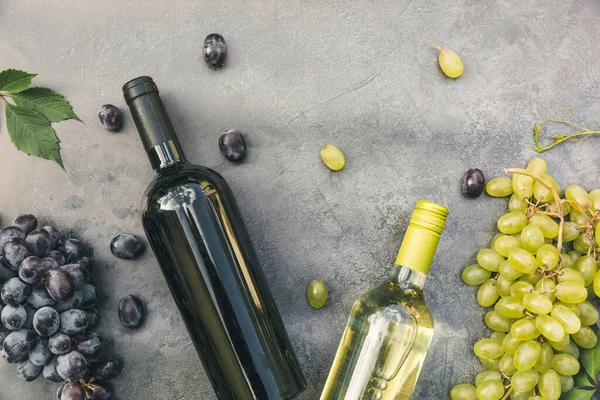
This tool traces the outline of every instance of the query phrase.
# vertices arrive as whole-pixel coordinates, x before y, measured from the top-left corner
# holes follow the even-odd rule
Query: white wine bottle
[[[433,335],[433,320],[423,299],[423,287],[449,211],[444,207],[421,199],[417,204],[396,260],[390,279],[381,285],[365,293],[355,302],[322,395],[320,400],[410,400]]]

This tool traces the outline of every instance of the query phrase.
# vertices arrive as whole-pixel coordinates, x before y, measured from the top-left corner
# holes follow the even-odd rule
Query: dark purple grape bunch
[[[203,48],[204,56],[205,61],[210,68],[216,69],[221,68],[224,64],[226,59],[227,53],[227,48],[226,43],[222,35],[215,33],[210,33],[205,39]]]
[[[50,381],[61,383],[59,400],[72,399],[109,399],[113,389],[105,382],[118,374],[121,365],[120,360],[103,356],[104,339],[92,330],[98,319],[96,287],[89,283],[93,262],[86,256],[87,252],[83,243],[73,238],[63,238],[58,230],[50,226],[39,227],[37,218],[31,214],[21,214],[14,220],[13,225],[0,230],[0,353],[6,362],[17,365],[17,376],[28,383],[42,375]]]

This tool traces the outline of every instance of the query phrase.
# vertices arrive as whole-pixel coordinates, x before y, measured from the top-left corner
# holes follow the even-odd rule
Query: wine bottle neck
[[[395,265],[390,278],[391,281],[398,284],[401,288],[405,290],[410,289],[414,290],[418,292],[423,290],[425,282],[427,275],[418,271],[405,267],[399,265]]]
[[[176,134],[160,96],[157,86],[150,77],[140,77],[130,81],[123,86],[124,97],[129,107],[139,134],[152,166],[156,171],[186,162],[185,157],[177,138]]]

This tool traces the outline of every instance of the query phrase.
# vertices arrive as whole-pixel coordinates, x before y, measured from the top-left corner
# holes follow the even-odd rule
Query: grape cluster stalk
[[[600,245],[600,188],[588,192],[579,186],[569,185],[560,198],[561,188],[553,177],[547,173],[546,162],[540,158],[533,158],[524,169],[505,169],[512,177],[495,178],[486,184],[486,192],[492,197],[509,197],[508,204],[509,212],[500,217],[497,223],[499,233],[494,236],[489,247],[478,251],[477,263],[467,266],[462,273],[462,279],[466,284],[479,287],[477,294],[477,304],[487,309],[484,320],[487,327],[493,331],[489,338],[478,340],[474,345],[474,352],[486,369],[476,376],[474,384],[460,384],[453,387],[450,394],[451,400],[558,400],[562,393],[570,391],[574,385],[574,376],[580,371],[579,350],[594,348],[599,340],[591,327],[598,322],[598,311],[588,300],[600,295],[600,275],[598,258]]]

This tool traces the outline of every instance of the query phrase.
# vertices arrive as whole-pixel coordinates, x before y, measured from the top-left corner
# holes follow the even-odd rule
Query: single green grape
[[[581,284],[577,282],[567,281],[558,284],[555,289],[555,294],[557,298],[561,301],[565,303],[576,304],[583,302],[587,297],[587,291],[585,287]]]
[[[529,311],[536,314],[547,314],[551,312],[553,308],[553,304],[551,300],[547,297],[541,294],[537,293],[529,293],[525,294],[522,300],[522,305]]]
[[[555,199],[552,199],[551,201],[547,203],[546,211],[550,212],[551,213],[558,214],[559,212],[558,204]],[[571,205],[566,200],[562,199],[561,202],[562,212],[563,216],[565,216],[569,215],[572,209]]]
[[[545,175],[547,170],[547,166],[546,161],[541,158],[538,157],[531,159],[527,165],[526,169],[530,172],[531,172],[541,177]]]
[[[570,257],[568,253],[562,252],[561,256],[562,262],[562,268],[570,268],[574,269],[576,262]]]
[[[594,305],[588,301],[584,301],[575,305],[571,305],[575,310],[572,309],[576,314],[580,318],[582,325],[589,326],[596,324],[598,322],[599,316],[598,311]]]
[[[524,200],[519,199],[514,193],[512,194],[509,200],[508,206],[509,210],[513,212],[524,213],[526,212],[529,206],[529,204]]]
[[[507,197],[513,193],[512,183],[511,179],[504,177],[496,178],[489,181],[486,186],[486,193],[493,197]]]
[[[510,295],[514,298],[519,300],[523,298],[523,297],[526,293],[530,293],[534,290],[534,286],[530,283],[526,281],[516,281],[511,287],[510,291]]]
[[[532,340],[536,338],[540,335],[540,332],[536,326],[534,319],[530,318],[523,318],[513,323],[511,327],[510,332],[511,336],[516,339],[522,341]]]
[[[543,276],[542,272],[538,269],[537,271],[531,274],[526,274],[520,277],[518,281],[522,281],[529,282],[530,284],[535,286],[541,280]]]
[[[548,343],[554,350],[559,351],[564,351],[569,346],[570,340],[570,336],[566,334],[565,334],[563,339],[560,341],[555,342],[555,341],[548,340]]]
[[[517,270],[512,266],[508,260],[506,260],[501,263],[499,267],[499,274],[508,280],[514,280],[522,276],[524,274],[523,273]]]
[[[493,279],[489,279],[481,285],[478,291],[477,296],[477,301],[480,306],[485,307],[489,307],[493,305],[497,301],[499,297],[499,293],[497,287],[497,281]]]
[[[540,314],[535,318],[535,322],[536,326],[543,336],[550,340],[555,342],[559,342],[564,339],[565,335],[567,335],[562,325],[555,319],[549,316],[544,314]]]
[[[547,343],[542,343],[540,346],[540,356],[538,360],[534,366],[534,369],[539,372],[545,372],[550,369],[552,364],[552,360],[554,356],[554,352],[551,346]]]
[[[495,306],[495,310],[505,317],[510,318],[520,318],[524,316],[524,307],[520,300],[515,299],[511,296],[507,296],[502,298],[497,302]]]
[[[504,354],[500,359],[499,366],[499,372],[507,376],[512,376],[517,370],[514,365],[513,360],[513,356],[508,354]]]
[[[559,374],[558,373],[561,385],[561,392],[564,393],[569,391],[573,388],[574,384],[574,380],[572,376],[567,376]]]
[[[578,227],[577,224],[571,221],[565,221],[563,225],[563,229],[562,230],[563,236],[562,236],[564,244],[565,243],[571,242],[574,240],[579,236],[580,232]]]
[[[519,239],[509,235],[504,235],[496,239],[494,246],[494,250],[503,257],[507,257],[510,251],[514,248],[521,248],[520,240]]]
[[[598,271],[594,277],[593,286],[594,293],[598,296],[600,296],[600,271]]]
[[[537,251],[536,258],[541,268],[545,270],[551,270],[555,268],[558,264],[559,260],[559,253],[556,247],[550,244],[543,244]]]
[[[450,394],[451,400],[476,400],[476,386],[469,384],[460,384],[453,387]]]
[[[517,349],[513,357],[513,363],[516,369],[520,371],[526,371],[532,369],[538,361],[541,355],[541,347],[539,343],[532,340],[528,340],[521,344]],[[521,391],[525,391],[530,389],[514,389]]]
[[[489,380],[495,380],[503,382],[503,378],[501,373],[500,371],[490,370],[484,370],[477,375],[475,379],[475,386],[477,386],[483,382]]]
[[[546,187],[538,181],[534,182],[533,195],[540,203],[547,203],[553,199],[553,195],[551,190]],[[541,178],[547,182],[555,189],[557,193],[560,193],[560,187],[552,176],[548,174],[544,174]]]
[[[500,296],[503,297],[510,296],[510,288],[515,281],[513,280],[509,280],[504,277],[501,275],[497,277],[497,289]]]
[[[596,275],[598,269],[595,258],[591,256],[582,256],[576,261],[575,269],[580,273],[584,280],[584,285],[588,286],[592,284]]]
[[[595,347],[597,343],[598,339],[596,335],[592,329],[587,326],[582,326],[580,330],[576,333],[572,335],[574,342],[579,346],[585,349],[590,349]]]
[[[510,355],[514,355],[518,346],[523,342],[520,340],[518,340],[513,337],[511,333],[507,333],[505,337],[502,342],[502,347],[506,354]]]
[[[465,283],[469,285],[480,285],[488,280],[491,276],[491,272],[483,268],[478,264],[473,264],[468,266],[463,270],[462,274],[462,278]]]
[[[506,333],[500,332],[494,332],[490,335],[490,339],[494,339],[500,341],[501,343],[504,339],[506,335]]]
[[[574,202],[580,206],[583,210],[587,210],[592,207],[592,203],[591,198],[585,190],[579,186],[575,185],[571,185],[566,188],[565,193],[565,198],[570,201]]]
[[[569,282],[573,282],[583,286],[585,281],[582,275],[576,269],[572,268],[564,268],[560,270],[557,276],[558,283]]]
[[[431,45],[440,51],[438,58],[439,65],[445,75],[451,78],[457,78],[462,75],[464,69],[464,65],[459,55],[455,52],[453,50],[440,48],[439,46]]]
[[[591,238],[588,237],[585,233],[581,233],[572,243],[573,243],[573,248],[577,251],[582,254],[588,254],[588,253],[594,244]]]
[[[479,358],[480,361],[485,368],[489,370],[493,370],[498,371],[499,369],[499,363],[500,359],[489,360],[481,358]]]
[[[307,295],[310,305],[314,308],[318,309],[322,308],[326,304],[328,296],[328,289],[324,281],[320,280],[314,280],[309,283],[307,291]]]
[[[506,333],[510,331],[511,327],[515,320],[504,316],[494,310],[487,312],[484,318],[484,321],[487,327],[491,329],[492,331]]]
[[[551,313],[552,318],[556,319],[562,325],[564,329],[567,334],[573,334],[579,331],[581,327],[581,321],[573,311],[569,308],[564,305],[560,304],[556,304],[552,310]]]
[[[480,266],[485,269],[492,272],[498,272],[500,263],[506,259],[492,249],[483,249],[478,252],[477,257],[477,261]]]
[[[551,369],[539,375],[538,388],[539,393],[544,400],[558,400],[561,394],[561,389],[559,375],[553,370]]]
[[[587,226],[588,222],[588,220],[587,216],[583,213],[577,210],[573,210],[570,214],[569,218],[570,222],[574,223],[575,224],[579,227],[581,228]]]
[[[542,230],[538,226],[532,225],[528,225],[524,227],[520,234],[520,240],[522,248],[535,255],[537,251],[544,243],[544,236]]]
[[[529,220],[530,225],[538,226],[541,230],[544,237],[547,238],[552,239],[558,236],[559,230],[559,225],[553,219],[548,216],[544,214],[534,214]]]
[[[574,263],[576,263],[578,259],[582,256],[582,254],[575,250],[572,250],[567,253],[571,259],[572,259]]]
[[[513,389],[519,392],[527,391],[533,389],[537,384],[539,380],[539,373],[532,369],[525,371],[517,371],[512,377],[511,381],[511,385]]]
[[[509,254],[508,259],[512,266],[519,271],[525,274],[532,274],[537,270],[539,266],[536,259],[532,254],[525,250],[520,248],[513,248]]]
[[[580,304],[570,304],[559,301],[555,303],[555,307],[557,305],[563,305],[568,308],[575,313],[576,316],[581,319],[583,324],[583,320],[581,315],[581,311]]]
[[[530,198],[533,194],[533,186],[534,182],[532,177],[526,175],[518,174],[514,174],[512,180],[512,185],[514,194],[517,198],[522,199],[526,199]]]
[[[563,375],[570,376],[576,375],[580,369],[580,365],[578,360],[570,355],[566,354],[556,354],[553,358],[552,365],[552,369],[558,373]]]
[[[495,243],[498,238],[504,236],[504,234],[502,233],[498,233],[496,234],[495,234],[491,241],[490,245],[490,248],[494,249],[493,248],[495,247]]]
[[[499,231],[505,234],[514,234],[520,232],[529,222],[526,215],[524,213],[514,212],[508,212],[499,218],[497,225]]]
[[[580,355],[579,347],[578,347],[576,343],[573,342],[569,342],[569,344],[566,349],[565,349],[560,353],[568,354],[577,359],[579,359]]]
[[[474,352],[479,358],[490,359],[496,359],[501,357],[504,353],[501,342],[497,340],[493,339],[481,339],[474,344]]]
[[[589,194],[590,198],[592,202],[592,206],[591,210],[592,212],[599,211],[600,209],[600,189],[595,189],[589,192]]]
[[[500,400],[503,396],[505,392],[504,386],[502,382],[494,380],[483,381],[479,386],[476,387],[476,396],[478,400]]]
[[[555,298],[554,290],[556,286],[556,285],[553,279],[549,279],[543,278],[535,285],[535,291],[538,292],[549,299],[553,302],[554,302]]]

